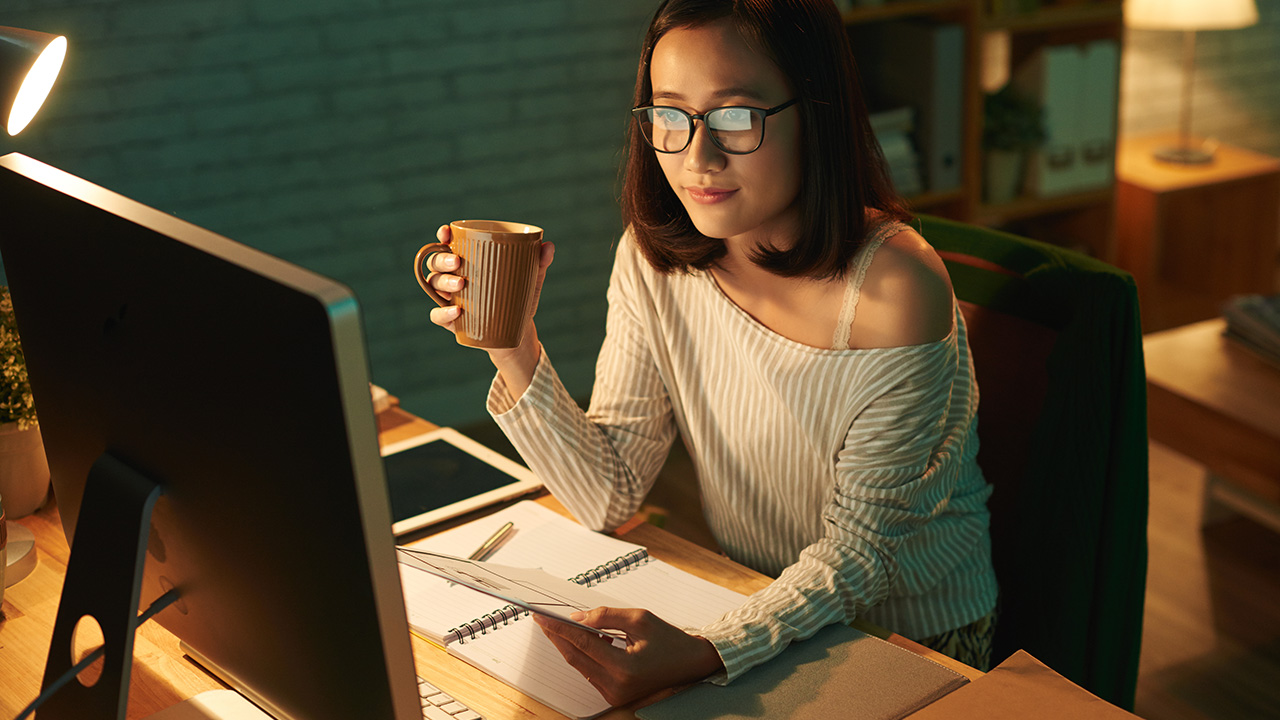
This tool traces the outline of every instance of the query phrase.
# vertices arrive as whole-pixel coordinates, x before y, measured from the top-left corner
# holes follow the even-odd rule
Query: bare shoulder
[[[944,264],[932,247],[914,230],[906,229],[885,241],[875,253],[863,283],[856,317],[852,327],[851,345],[864,348],[909,346],[938,341],[950,334],[954,321],[953,290]]]

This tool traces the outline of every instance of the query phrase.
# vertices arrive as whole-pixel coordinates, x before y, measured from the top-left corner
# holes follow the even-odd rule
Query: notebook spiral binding
[[[650,560],[646,548],[639,548],[631,552],[571,578],[572,582],[588,587],[592,586],[610,578],[615,577]]]
[[[504,607],[467,622],[449,631],[445,638],[454,638],[458,643],[462,644],[499,627],[507,625],[522,617],[528,616],[531,612],[513,604]],[[645,548],[640,548],[569,579],[573,582],[588,587],[617,576],[647,562],[651,559]]]

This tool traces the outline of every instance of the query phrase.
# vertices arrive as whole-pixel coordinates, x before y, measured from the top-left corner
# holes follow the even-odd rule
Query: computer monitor
[[[154,618],[189,646],[192,656],[275,717],[311,720],[421,718],[409,633],[395,555],[387,490],[380,460],[359,309],[351,290],[336,282],[178,219],[22,155],[0,156],[0,246],[64,529],[72,547],[45,683],[70,667],[70,632],[83,615],[94,617],[106,638],[106,666],[93,688],[72,681],[39,709],[41,720],[123,718],[137,612],[172,588],[179,599]]]

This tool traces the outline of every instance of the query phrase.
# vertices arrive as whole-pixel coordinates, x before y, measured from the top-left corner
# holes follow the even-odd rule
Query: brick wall
[[[1193,133],[1280,157],[1280,0],[1256,0],[1260,20],[1258,25],[1238,30],[1198,32],[1193,93]],[[1182,69],[1182,33],[1176,32],[1128,30],[1122,70],[1121,133],[1126,134],[1176,129],[1179,121]]]
[[[621,225],[616,203],[617,171],[640,38],[658,0],[3,0],[0,24],[66,34],[72,44],[62,76],[40,117],[18,138],[0,138],[0,152],[20,151],[154,207],[342,281],[354,289],[362,303],[373,378],[401,398],[407,409],[444,424],[463,425],[487,417],[482,403],[493,369],[481,352],[461,348],[427,320],[430,304],[411,275],[412,256],[441,223],[470,216],[538,223],[558,248],[543,296],[538,330],[572,394],[587,396],[603,329],[608,270]]]

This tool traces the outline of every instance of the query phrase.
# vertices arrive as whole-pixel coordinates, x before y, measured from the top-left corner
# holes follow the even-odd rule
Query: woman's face
[[[689,146],[679,153],[655,153],[666,177],[697,229],[707,237],[744,241],[743,248],[769,240],[780,248],[790,247],[798,231],[798,211],[795,203],[801,183],[800,139],[798,107],[792,106],[766,118],[764,141],[755,152],[744,155],[726,154],[712,142],[702,121],[695,121],[695,131]],[[654,105],[673,106],[695,115],[723,106],[745,106],[769,109],[794,98],[784,75],[770,59],[751,48],[728,19],[698,27],[673,29],[661,37],[654,48],[650,69]]]

